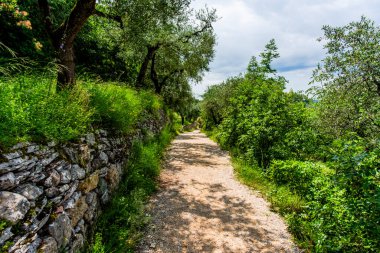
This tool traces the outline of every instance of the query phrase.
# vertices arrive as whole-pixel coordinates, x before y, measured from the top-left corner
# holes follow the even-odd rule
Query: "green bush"
[[[296,192],[301,195],[305,195],[309,193],[310,186],[315,177],[319,176],[324,171],[326,172],[328,169],[324,165],[320,163],[306,162],[291,160],[284,161],[276,160],[271,165],[267,172],[267,176],[271,180],[278,185],[287,185],[292,191]]]

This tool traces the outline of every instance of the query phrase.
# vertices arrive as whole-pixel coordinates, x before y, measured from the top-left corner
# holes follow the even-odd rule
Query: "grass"
[[[163,106],[161,99],[149,91],[137,91],[119,83],[97,83],[89,81],[79,81],[77,86],[70,90],[57,93],[55,89],[55,77],[46,73],[39,76],[27,75],[21,75],[14,77],[0,78],[0,147],[6,148],[23,141],[36,141],[40,142],[49,141],[66,142],[77,138],[95,127],[111,128],[123,133],[130,133],[141,119],[145,117],[154,117]]]
[[[283,215],[294,213],[299,213],[302,209],[305,203],[300,196],[292,192],[288,187],[284,186],[279,186],[269,180],[265,174],[263,173],[261,169],[250,165],[237,158],[233,158],[232,161],[234,169],[238,179],[243,183],[247,185],[255,190],[259,191],[262,196],[272,204],[272,209],[278,212]]]
[[[113,197],[107,208],[99,218],[92,244],[89,248],[88,252],[98,253],[111,252],[133,252],[136,245],[141,237],[141,231],[150,219],[145,214],[144,205],[149,196],[156,190],[156,178],[159,174],[161,166],[161,160],[165,149],[175,135],[175,130],[168,126],[162,131],[160,135],[144,142],[134,142],[132,152],[128,165],[126,166],[125,177]]]

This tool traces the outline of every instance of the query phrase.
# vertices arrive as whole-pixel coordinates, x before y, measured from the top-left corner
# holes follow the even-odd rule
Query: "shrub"
[[[284,161],[276,160],[271,165],[268,171],[267,170],[267,175],[272,181],[278,185],[285,185],[289,186],[291,190],[297,192],[298,194],[305,195],[309,193],[310,186],[315,177],[319,176],[324,170],[325,172],[328,170],[324,165],[311,162],[306,162],[291,160]]]

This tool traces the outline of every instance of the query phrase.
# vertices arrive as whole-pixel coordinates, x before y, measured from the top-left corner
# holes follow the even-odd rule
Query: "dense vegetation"
[[[152,122],[165,114],[171,120],[158,136],[153,136],[144,129],[138,129],[147,134],[146,139],[133,144],[124,178],[107,209],[100,218],[92,238],[85,252],[131,252],[139,238],[140,231],[147,220],[143,211],[145,200],[155,189],[162,153],[180,126],[195,120],[199,110],[189,84],[200,81],[214,55],[215,36],[212,25],[217,19],[215,11],[209,9],[191,10],[189,0],[134,0],[130,1],[86,0],[47,0],[29,1],[7,0],[0,2],[0,151],[2,152],[18,142],[31,141],[42,143],[50,141],[63,142],[74,141],[86,133],[98,128],[110,129],[114,134],[131,135],[146,122]]]
[[[206,9],[192,11],[189,0],[100,0],[48,0],[28,1],[6,0],[0,3],[0,142],[1,150],[20,141],[53,141],[63,142],[74,140],[93,128],[101,127],[112,128],[123,134],[131,133],[138,122],[149,117],[156,117],[158,109],[175,110],[183,124],[196,119],[200,110],[203,128],[215,137],[223,147],[232,151],[238,175],[244,182],[258,189],[273,203],[273,207],[285,216],[295,237],[304,248],[317,252],[380,252],[380,98],[380,28],[366,18],[343,27],[323,26],[326,57],[313,74],[314,85],[308,95],[285,91],[286,80],[277,74],[270,64],[279,57],[274,39],[269,42],[259,58],[251,57],[246,73],[209,88],[199,106],[191,91],[190,83],[200,81],[214,55],[215,35],[212,27],[217,18],[214,10]],[[139,236],[138,229],[146,222],[142,210],[144,200],[155,188],[154,178],[158,173],[160,156],[173,134],[168,126],[163,132],[161,137],[134,144],[127,175],[109,208],[100,219],[94,244],[89,246],[94,252],[105,252],[110,249],[131,250]]]
[[[205,94],[201,103],[202,125],[223,147],[232,151],[238,176],[246,183],[260,190],[272,203],[274,208],[285,216],[292,232],[302,247],[314,252],[378,252],[380,248],[380,134],[380,77],[379,73],[380,39],[380,28],[375,26],[373,22],[363,17],[359,22],[353,22],[343,27],[323,26],[325,47],[327,51],[327,56],[313,73],[314,85],[308,96],[304,94],[284,91],[286,80],[277,74],[270,64],[279,56],[274,40],[269,41],[259,58],[252,57],[245,74],[231,78],[218,85],[211,86]]]
[[[53,76],[46,82],[51,82],[48,94],[65,93],[78,89],[76,80],[84,79],[90,81],[112,81],[128,87],[154,91],[161,96],[166,104],[177,111],[182,116],[184,123],[193,106],[186,106],[194,101],[191,91],[190,83],[200,81],[214,55],[215,36],[212,25],[217,19],[215,11],[206,8],[195,11],[190,8],[190,0],[162,0],[105,1],[85,0],[71,1],[51,0],[27,1],[7,0],[0,3],[0,77],[4,87],[9,83],[20,82],[18,77],[22,72],[29,80],[32,72],[34,77],[42,75]],[[45,82],[38,78],[34,81],[28,80],[28,84]],[[11,81],[2,79],[13,76]]]

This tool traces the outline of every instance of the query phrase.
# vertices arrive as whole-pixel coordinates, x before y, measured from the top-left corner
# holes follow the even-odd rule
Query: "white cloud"
[[[201,95],[209,85],[221,82],[228,77],[244,72],[250,58],[254,55],[258,55],[263,49],[266,43],[272,38],[276,40],[281,57],[273,64],[280,70],[292,69],[288,71],[279,72],[289,80],[288,89],[304,90],[309,88],[308,84],[312,69],[324,56],[323,45],[315,40],[322,35],[321,29],[323,25],[341,26],[353,21],[358,21],[363,14],[380,25],[380,6],[378,0],[264,0],[194,0],[192,4],[193,8],[198,9],[202,8],[206,5],[211,8],[215,8],[220,19],[214,26],[218,41],[215,58],[210,67],[210,72],[205,74],[205,79],[194,87],[194,94]]]

